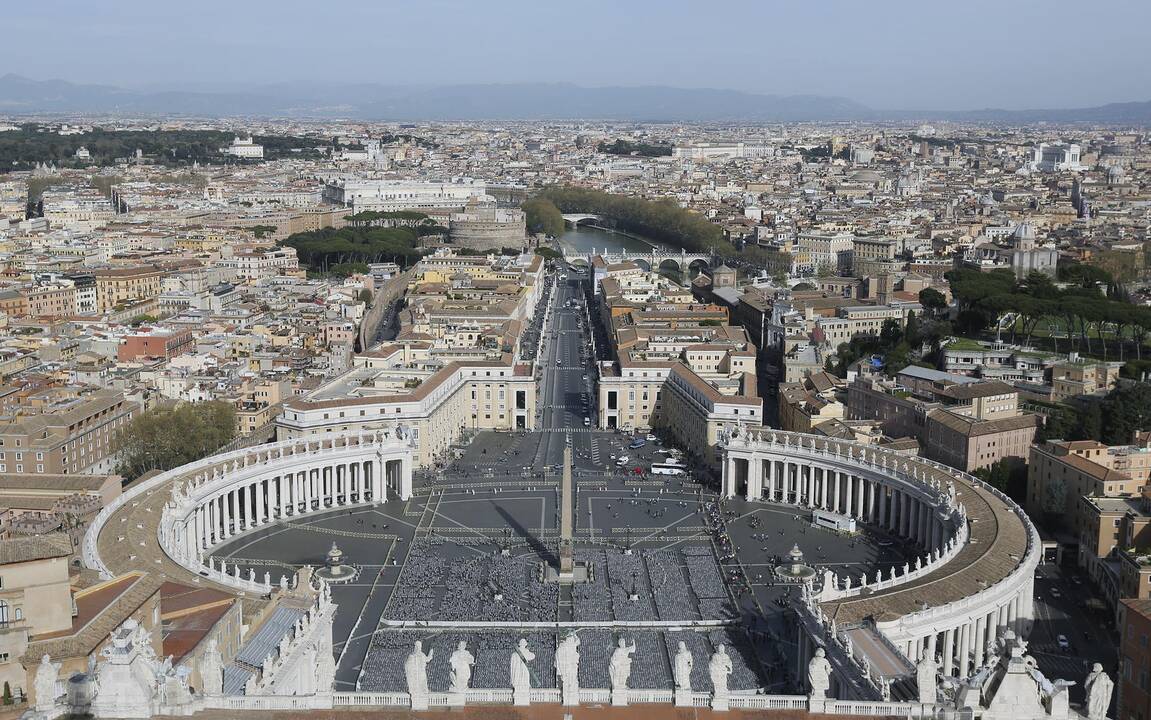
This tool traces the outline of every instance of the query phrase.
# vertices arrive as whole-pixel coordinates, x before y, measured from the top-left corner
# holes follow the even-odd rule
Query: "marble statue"
[[[1111,701],[1114,684],[1108,675],[1104,672],[1103,667],[1100,663],[1094,663],[1091,671],[1088,675],[1084,684],[1086,695],[1086,705],[1087,715],[1090,720],[1104,720]]]
[[[475,658],[468,650],[466,641],[460,641],[456,649],[449,658],[449,662],[451,669],[449,691],[455,693],[463,693],[468,689]]]
[[[934,704],[937,700],[937,679],[938,667],[936,662],[928,650],[924,650],[920,660],[916,666],[916,678],[918,689],[918,702],[925,704]]]
[[[821,700],[826,698],[830,685],[831,666],[826,657],[826,651],[820,647],[815,650],[814,656],[808,664],[809,697]]]
[[[535,659],[536,655],[529,649],[527,639],[521,638],[510,657],[510,679],[514,695],[522,696],[515,704],[527,704],[531,685],[531,673],[529,663]]]
[[[694,659],[692,654],[687,648],[684,642],[680,640],[674,660],[674,677],[676,690],[691,692],[691,676],[694,665]]]
[[[58,680],[61,663],[53,663],[49,655],[44,654],[37,668],[34,680],[34,686],[36,697],[36,709],[41,712],[49,713],[56,707],[58,694]]]
[[[404,669],[409,695],[425,698],[428,694],[427,665],[433,658],[434,650],[430,650],[425,654],[422,648],[422,641],[415,641],[413,651],[405,658]]]
[[[211,696],[217,696],[222,694],[223,676],[223,665],[222,656],[218,648],[217,638],[213,637],[209,639],[204,652],[199,661],[199,669],[203,694]]]
[[[320,648],[317,659],[316,666],[315,686],[316,692],[323,693],[330,692],[335,680],[336,666],[335,658],[330,647],[325,648]]]
[[[709,675],[716,695],[728,695],[728,676],[733,672],[733,665],[724,645],[720,644],[709,660]]]
[[[557,647],[554,663],[557,680],[563,694],[564,704],[578,704],[578,696],[579,686],[578,679],[579,649],[580,641],[578,636],[575,632],[571,632],[563,638]]]
[[[624,638],[620,638],[609,662],[609,675],[613,691],[625,690],[631,673],[632,655],[636,649],[634,642],[629,646]]]

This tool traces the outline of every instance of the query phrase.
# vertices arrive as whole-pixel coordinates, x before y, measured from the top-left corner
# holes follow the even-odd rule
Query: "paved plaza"
[[[346,689],[403,690],[402,661],[417,638],[438,652],[428,671],[433,690],[447,685],[447,657],[458,640],[467,640],[477,659],[476,687],[506,687],[507,655],[519,637],[527,637],[538,657],[539,687],[555,686],[549,658],[554,652],[558,630],[525,630],[516,623],[652,623],[643,629],[591,628],[579,630],[588,686],[605,686],[606,659],[618,635],[638,643],[634,687],[665,687],[670,685],[670,656],[681,639],[702,659],[720,642],[730,647],[736,665],[732,688],[788,688],[795,678],[789,671],[789,604],[799,596],[797,587],[774,582],[771,568],[798,542],[812,564],[839,572],[866,571],[904,561],[900,546],[885,538],[863,534],[847,539],[813,527],[805,513],[794,508],[735,500],[717,504],[715,494],[683,480],[645,480],[620,473],[590,478],[577,473],[575,555],[590,567],[591,582],[567,587],[543,582],[544,565],[555,563],[559,536],[559,485],[552,473],[498,480],[462,471],[463,460],[435,483],[423,488],[410,500],[335,511],[261,528],[224,546],[218,555],[277,580],[303,564],[322,565],[333,541],[361,571],[355,581],[332,588],[339,609],[333,629],[340,662],[336,685]],[[489,628],[414,630],[397,626],[403,621],[491,623]],[[466,455],[481,447],[521,447],[532,438],[481,437]],[[714,621],[711,625],[680,631],[664,629],[670,623],[696,623]]]
[[[698,686],[705,687],[706,657],[724,643],[733,659],[732,689],[783,692],[799,690],[791,603],[799,600],[798,586],[775,582],[772,570],[798,542],[810,565],[858,575],[904,563],[907,555],[897,540],[863,533],[847,538],[813,527],[806,512],[790,507],[717,498],[713,476],[689,465],[687,476],[649,475],[651,463],[666,460],[669,449],[658,438],[632,449],[633,435],[585,427],[582,419],[594,413],[593,349],[588,342],[588,320],[571,301],[584,299],[577,282],[559,282],[539,327],[542,407],[533,432],[473,434],[434,466],[416,473],[414,497],[276,522],[219,547],[216,555],[274,580],[304,564],[321,565],[334,542],[360,571],[353,581],[332,587],[339,608],[333,630],[338,659],[337,690],[404,691],[403,661],[417,639],[435,654],[428,671],[431,690],[446,689],[449,655],[459,641],[466,641],[477,660],[474,687],[508,687],[508,657],[518,638],[525,637],[535,653],[533,686],[555,687],[552,662],[558,637],[576,628],[581,639],[581,685],[606,688],[609,651],[620,636],[637,645],[631,687],[670,688],[671,658],[681,640],[695,653]],[[570,444],[573,460],[574,555],[588,570],[589,582],[564,586],[545,582],[546,567],[559,562],[562,454]]]

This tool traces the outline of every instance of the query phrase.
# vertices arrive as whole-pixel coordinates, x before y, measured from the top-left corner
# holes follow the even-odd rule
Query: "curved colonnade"
[[[408,499],[412,492],[413,449],[410,440],[390,429],[329,435],[319,439],[295,439],[219,454],[158,475],[134,486],[97,515],[85,537],[83,551],[85,564],[107,578],[114,576],[101,553],[101,533],[115,531],[111,519],[120,511],[140,503],[141,499],[158,491],[164,503],[155,532],[162,555],[192,573],[241,592],[263,594],[273,589],[271,577],[241,576],[238,566],[230,569],[223,563],[205,562],[215,546],[275,521],[326,511],[336,507],[383,502],[390,496]]]
[[[906,539],[917,547],[916,560],[886,573],[853,577],[824,573],[822,587],[811,597],[813,612],[833,637],[853,628],[874,627],[884,645],[902,655],[907,669],[925,653],[940,658],[943,674],[965,677],[982,664],[991,645],[1009,629],[1023,637],[1029,632],[1033,613],[1034,572],[1040,561],[1039,533],[1021,508],[1008,497],[970,475],[932,461],[880,448],[811,435],[778,431],[748,432],[728,440],[724,448],[723,494],[728,497],[744,493],[748,500],[773,502],[827,511],[851,517],[866,527]]]

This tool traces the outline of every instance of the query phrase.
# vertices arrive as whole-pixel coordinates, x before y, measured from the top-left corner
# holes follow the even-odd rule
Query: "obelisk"
[[[559,560],[559,580],[569,582],[574,579],[573,546],[573,515],[572,448],[569,444],[564,446],[561,488],[561,518]]]

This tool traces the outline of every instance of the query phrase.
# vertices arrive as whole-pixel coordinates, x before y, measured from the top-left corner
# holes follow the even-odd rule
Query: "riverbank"
[[[584,223],[584,227],[592,228],[609,233],[616,234],[633,239],[646,244],[654,250],[659,250],[661,246],[646,238],[637,234],[615,228],[604,227],[593,223]]]

